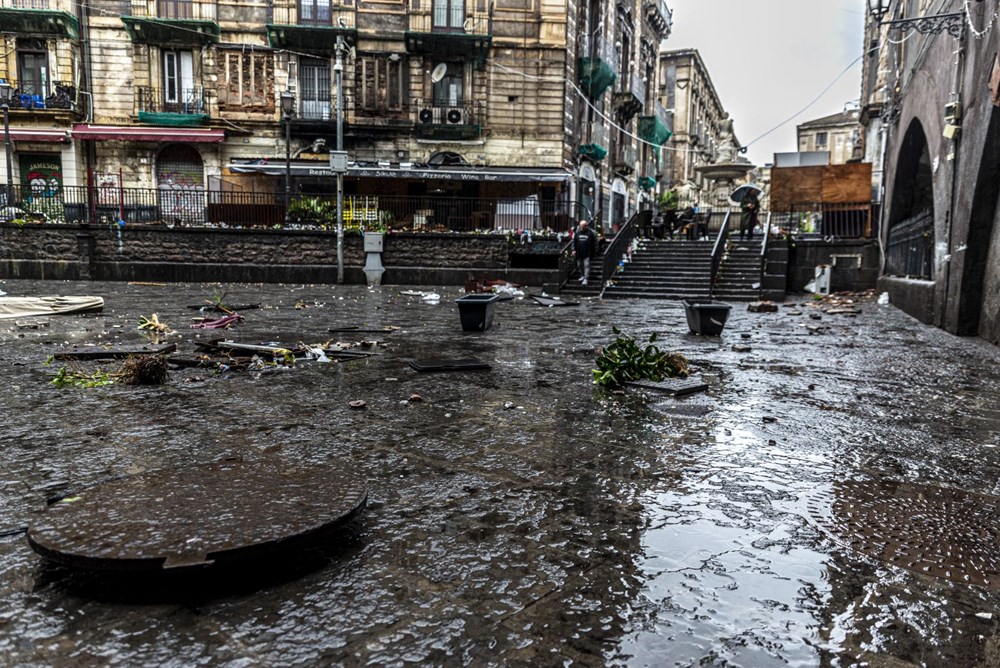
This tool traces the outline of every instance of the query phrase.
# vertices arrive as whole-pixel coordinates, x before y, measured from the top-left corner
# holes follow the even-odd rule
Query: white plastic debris
[[[441,297],[438,293],[432,292],[427,293],[423,293],[420,300],[424,303],[432,304],[436,304],[440,302]]]
[[[974,615],[979,619],[986,621],[992,620],[992,613],[984,612],[979,612]]]
[[[878,305],[889,305],[889,296],[888,292],[882,292],[878,298]]]
[[[331,361],[325,353],[322,348],[318,347],[311,348],[307,348],[307,358],[316,360],[319,363],[330,363]]]

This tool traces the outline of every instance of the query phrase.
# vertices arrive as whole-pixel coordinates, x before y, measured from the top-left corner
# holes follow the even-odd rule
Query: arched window
[[[896,172],[891,203],[886,253],[885,274],[931,280],[934,276],[933,257],[934,235],[933,187],[931,166],[925,133],[919,121],[914,119],[904,137],[896,164]]]

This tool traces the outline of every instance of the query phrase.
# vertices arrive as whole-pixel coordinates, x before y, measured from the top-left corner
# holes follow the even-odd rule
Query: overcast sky
[[[700,53],[724,108],[733,118],[736,137],[744,145],[750,144],[747,157],[757,165],[773,162],[773,153],[796,151],[796,124],[843,111],[845,103],[856,101],[860,94],[861,60],[815,103],[800,115],[762,139],[754,140],[803,109],[862,53],[865,0],[665,0],[673,13],[673,32],[664,45],[668,49],[696,48]]]

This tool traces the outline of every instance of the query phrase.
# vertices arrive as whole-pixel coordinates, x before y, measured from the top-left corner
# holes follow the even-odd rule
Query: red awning
[[[9,132],[11,141],[40,142],[68,142],[70,138],[68,129],[44,128],[10,128]]]
[[[221,143],[225,138],[224,130],[211,128],[167,127],[98,125],[90,124],[77,124],[73,126],[72,136],[79,139],[98,140],[117,140],[143,142],[182,142]]]

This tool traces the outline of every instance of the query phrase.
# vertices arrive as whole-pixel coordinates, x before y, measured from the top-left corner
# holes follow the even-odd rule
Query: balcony
[[[638,158],[636,149],[630,144],[619,145],[616,151],[612,164],[613,171],[618,174],[623,175],[631,175],[636,171],[638,164]]]
[[[213,0],[124,0],[121,19],[125,26],[127,34],[133,43],[162,46],[195,47],[210,45],[219,42],[220,32],[217,16],[217,3]]]
[[[578,62],[579,72],[579,82],[585,93],[593,100],[599,97],[617,80],[618,62],[618,56],[612,46],[605,39],[598,39],[590,56],[581,57]]]
[[[658,102],[654,102],[653,107],[653,114],[639,117],[638,135],[644,140],[661,147],[672,135],[671,123],[669,115]]]
[[[404,36],[407,52],[439,57],[467,59],[477,70],[484,65],[492,43],[492,20],[486,12],[476,12],[468,16],[450,15],[446,12],[436,11],[432,13],[419,13],[409,15],[410,25]]]
[[[315,1],[288,2],[290,0],[278,0],[271,9],[266,28],[269,45],[273,48],[295,50],[317,55],[332,56],[336,53],[337,38],[341,37],[347,46],[353,46],[357,43],[356,11],[353,6],[337,2],[329,4],[321,4]]]
[[[632,117],[644,108],[646,96],[646,83],[636,73],[629,73],[629,75],[614,92],[613,97],[614,108],[620,119],[624,122],[628,122]]]
[[[79,24],[75,15],[68,11],[59,8],[60,4],[59,0],[0,0],[0,33],[22,36],[31,35],[43,37],[54,37],[76,40],[79,36]],[[72,6],[67,1],[65,6]]]
[[[208,107],[202,87],[175,91],[171,95],[162,89],[139,86],[136,90],[136,114],[140,123],[174,127],[187,127],[203,125],[209,118]]]
[[[666,3],[666,0],[646,0],[643,4],[643,10],[647,23],[661,41],[668,38],[672,30],[672,13]]]
[[[58,82],[53,82],[54,92],[49,93],[47,89],[33,82],[26,82],[8,81],[13,89],[12,97],[9,107],[11,111],[20,110],[40,113],[59,112],[78,112],[78,99],[77,90],[74,86]]]
[[[482,103],[466,102],[446,105],[436,104],[430,100],[415,99],[411,107],[414,117],[414,131],[417,138],[444,140],[465,140],[479,137],[482,133],[484,117]]]

